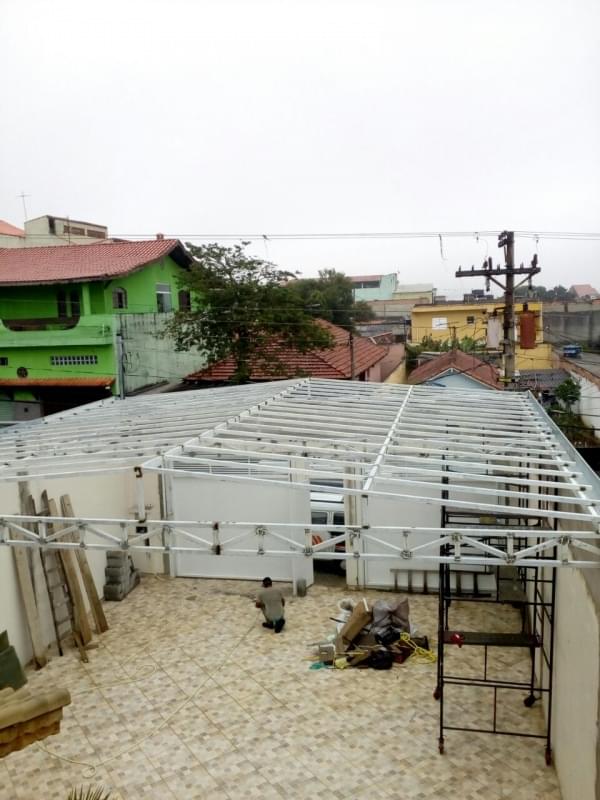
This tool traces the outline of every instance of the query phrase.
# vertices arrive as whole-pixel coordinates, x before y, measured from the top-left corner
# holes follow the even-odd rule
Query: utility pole
[[[505,298],[503,322],[504,356],[504,375],[508,385],[514,385],[515,375],[515,339],[514,316],[514,291],[515,287],[514,272],[514,233],[507,231],[500,235],[498,245],[500,247],[504,246],[506,266]]]
[[[508,388],[514,388],[515,378],[515,337],[514,314],[514,297],[515,289],[528,281],[531,289],[533,276],[538,274],[541,270],[537,262],[537,253],[533,256],[530,266],[526,267],[522,264],[516,269],[514,263],[514,231],[503,231],[498,238],[498,247],[504,249],[505,266],[494,268],[491,257],[484,261],[481,269],[462,270],[461,266],[456,273],[456,277],[469,277],[480,276],[486,278],[486,289],[489,290],[491,281],[503,289],[504,295],[503,333],[503,358],[504,380]],[[520,282],[515,285],[515,276],[524,276]],[[497,279],[505,275],[505,284]]]
[[[349,338],[350,358],[350,362],[351,380],[354,381],[355,379],[355,359],[354,336],[354,332],[350,330]]]

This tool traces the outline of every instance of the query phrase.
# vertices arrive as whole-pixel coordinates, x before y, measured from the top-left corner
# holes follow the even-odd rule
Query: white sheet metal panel
[[[304,529],[310,526],[310,491],[307,484],[305,488],[258,485],[234,483],[223,476],[220,480],[208,483],[191,476],[178,476],[172,483],[173,512],[176,519],[212,519],[221,521],[221,540],[239,535],[239,531],[227,530],[227,521],[261,520],[268,527],[269,521],[302,523],[297,528],[286,532],[286,536],[297,542],[300,548],[304,547],[305,539]],[[249,525],[247,534],[230,545],[224,544],[221,555],[202,552],[174,553],[174,571],[177,576],[261,579],[268,575],[274,580],[290,581],[294,578],[303,578],[309,586],[313,583],[312,559],[242,554],[228,555],[228,549],[240,549],[257,552],[260,545],[267,551],[289,550],[289,546],[271,534],[257,536],[254,527]],[[178,535],[176,544],[187,547],[195,546],[187,539]]]

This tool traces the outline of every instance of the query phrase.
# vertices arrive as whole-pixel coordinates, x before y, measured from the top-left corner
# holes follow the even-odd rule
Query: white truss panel
[[[223,503],[211,523],[145,520],[143,482],[138,483],[137,514],[152,533],[136,532],[136,520],[77,520],[82,539],[61,546],[115,547],[115,526],[121,526],[117,547],[150,548],[171,552],[215,552],[215,529],[219,537],[226,526],[246,525],[250,531],[218,544],[233,554],[376,561],[385,557],[430,564],[443,563],[439,544],[450,545],[453,563],[476,564],[515,563],[592,566],[598,564],[600,481],[528,393],[452,390],[427,387],[303,379],[102,402],[0,431],[0,482],[75,475],[82,477],[120,470],[162,474],[172,494],[178,480],[195,487],[209,508],[211,494],[230,494],[237,519],[244,516],[243,499],[255,493],[290,497],[290,507],[300,508],[295,498],[317,491],[346,497],[345,553],[336,552],[331,541],[313,544],[309,508],[292,520],[267,514],[250,524],[228,519]],[[16,535],[28,518],[1,516],[2,543],[23,546],[58,546],[61,537],[44,538],[42,525],[23,540]],[[527,543],[518,550],[507,530],[484,533],[485,519],[506,517],[507,512],[520,518],[519,537]],[[465,514],[480,523],[439,529],[440,506]],[[246,544],[262,526],[262,552]],[[570,549],[575,544],[590,557],[574,559]],[[587,530],[555,533],[554,527],[581,527]],[[206,540],[195,526],[214,526]],[[284,525],[293,525],[289,537],[283,534]]]

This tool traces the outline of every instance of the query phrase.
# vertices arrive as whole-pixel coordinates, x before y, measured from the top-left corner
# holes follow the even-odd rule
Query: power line
[[[306,232],[274,233],[164,233],[164,239],[181,239],[212,241],[266,241],[311,240],[401,239],[472,238],[476,240],[482,237],[495,237],[503,232],[499,230],[481,230],[479,231],[402,231]],[[547,239],[558,239],[576,241],[600,241],[600,232],[552,231],[521,230],[514,232],[516,237],[538,240]],[[156,233],[152,233],[113,233],[104,240],[96,240],[98,244],[118,238],[156,241]],[[27,238],[49,239],[50,234],[28,234]]]

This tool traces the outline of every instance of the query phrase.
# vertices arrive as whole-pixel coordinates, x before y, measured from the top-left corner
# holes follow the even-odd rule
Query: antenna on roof
[[[31,196],[29,195],[24,193],[23,189],[22,192],[16,197],[21,198],[23,207],[24,219],[24,221],[27,221],[27,211],[25,199]]]

